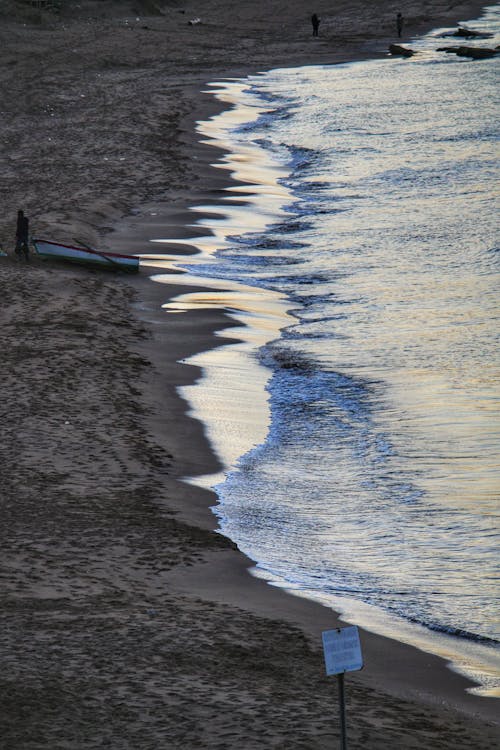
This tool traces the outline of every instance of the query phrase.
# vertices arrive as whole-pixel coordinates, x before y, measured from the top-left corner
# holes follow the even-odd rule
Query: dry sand
[[[191,353],[223,344],[213,333],[235,323],[215,311],[164,317],[159,306],[177,291],[153,284],[144,271],[136,278],[33,262],[26,266],[11,256],[0,260],[2,358],[0,368],[3,391],[0,424],[1,515],[0,746],[3,750],[214,748],[323,749],[338,746],[336,682],[324,677],[319,632],[336,624],[333,613],[275,590],[247,575],[248,562],[227,539],[214,532],[213,495],[178,481],[180,476],[211,473],[219,469],[199,423],[187,416],[175,386],[196,381],[198,371],[178,362]],[[109,3],[105,0],[65,2],[61,15],[7,0],[0,5],[2,162],[0,240],[11,253],[16,211],[22,207],[31,218],[33,234],[69,241],[75,237],[102,247],[148,251],[148,205],[162,205],[167,236],[181,235],[188,205],[216,199],[227,178],[209,167],[215,155],[195,142],[194,121],[217,108],[201,91],[207,81],[287,64],[348,60],[383,54],[394,37],[394,15],[401,8],[411,33],[477,16],[481,3],[421,2],[318,2],[313,9],[323,18],[319,40],[312,40],[308,9],[300,2],[222,1]],[[350,748],[498,748],[497,702],[468,695],[465,681],[448,670],[440,660],[370,634],[363,634],[366,669],[348,678]],[[197,16],[203,23],[190,27],[188,20]]]

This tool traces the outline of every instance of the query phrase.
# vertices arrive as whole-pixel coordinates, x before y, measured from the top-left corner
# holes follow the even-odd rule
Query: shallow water
[[[347,620],[451,658],[455,667],[478,680],[484,693],[497,694],[500,681],[498,582],[498,395],[498,168],[496,83],[499,60],[471,61],[435,50],[447,43],[436,33],[410,44],[421,52],[416,58],[285,69],[213,85],[214,94],[233,107],[200,127],[200,133],[229,152],[219,164],[249,187],[231,191],[235,199],[247,195],[248,205],[231,205],[231,192],[218,217],[197,222],[213,234],[197,244],[202,254],[182,266],[222,288],[216,300],[186,295],[170,304],[170,309],[218,304],[245,325],[242,343],[196,357],[206,373],[199,386],[184,391],[228,469],[224,477],[206,478],[220,496],[217,512],[222,530],[258,563],[255,574],[340,610]],[[479,47],[500,44],[500,11],[497,5],[473,26],[496,34]]]

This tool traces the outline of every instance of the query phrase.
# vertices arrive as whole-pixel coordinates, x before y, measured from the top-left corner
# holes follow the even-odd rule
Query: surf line
[[[270,426],[270,411],[266,386],[273,372],[258,362],[256,352],[267,343],[278,338],[282,329],[297,321],[290,313],[291,304],[283,294],[228,278],[228,263],[223,254],[232,247],[231,237],[261,232],[287,215],[283,207],[292,200],[291,192],[279,182],[288,172],[285,166],[271,159],[269,153],[245,135],[234,135],[238,128],[259,118],[266,110],[265,104],[257,99],[242,96],[249,83],[242,78],[210,84],[210,93],[223,104],[224,109],[206,121],[199,121],[196,127],[201,143],[217,148],[219,157],[210,167],[227,171],[227,186],[210,205],[193,205],[188,211],[199,217],[191,224],[193,236],[180,239],[157,238],[152,241],[166,249],[170,244],[169,259],[175,260],[175,246],[187,245],[199,251],[194,255],[179,255],[173,266],[183,274],[155,274],[154,281],[197,287],[197,291],[178,295],[163,306],[167,312],[180,313],[189,310],[216,309],[234,319],[240,327],[221,330],[215,335],[232,340],[227,344],[194,355],[184,362],[201,367],[202,377],[193,385],[179,387],[180,395],[190,404],[190,414],[203,423],[211,446],[223,467],[222,473],[206,476],[186,477],[185,481],[211,489],[222,482],[244,454],[265,441]]]

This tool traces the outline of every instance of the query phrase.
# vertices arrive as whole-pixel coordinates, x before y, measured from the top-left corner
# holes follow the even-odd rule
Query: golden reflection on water
[[[210,440],[226,471],[233,467],[239,458],[266,439],[270,418],[266,386],[271,373],[256,361],[254,352],[269,341],[279,337],[280,330],[296,321],[287,313],[288,305],[283,296],[275,292],[232,282],[199,276],[159,274],[152,277],[157,282],[202,286],[206,289],[179,295],[162,306],[168,314],[192,310],[219,309],[241,323],[241,327],[226,329],[216,334],[223,338],[239,338],[240,342],[199,354],[189,359],[188,363],[200,366],[204,373],[196,385],[182,389],[194,414],[204,423]],[[182,269],[213,263],[215,254],[229,245],[228,236],[260,231],[284,214],[283,205],[290,200],[290,192],[277,181],[288,172],[274,162],[270,162],[262,149],[250,142],[242,143],[237,153],[232,152],[227,142],[226,127],[235,127],[255,118],[263,107],[259,106],[241,107],[225,111],[222,120],[216,117],[200,125],[200,131],[210,144],[221,148],[225,155],[213,166],[228,171],[233,178],[243,184],[228,187],[220,205],[200,205],[190,208],[193,214],[202,214],[191,226],[197,230],[196,236],[183,239],[155,238],[153,242],[165,245],[190,246],[198,248],[198,255],[175,259],[175,253],[164,257],[164,262],[172,262],[171,268]],[[245,85],[241,80],[214,87],[223,102],[239,105],[239,96]],[[193,479],[198,484],[213,487],[223,476]],[[245,206],[237,205],[243,198]],[[200,230],[207,233],[199,237]]]
[[[178,295],[162,306],[168,314],[196,310],[217,309],[235,319],[241,326],[220,331],[216,334],[223,338],[239,339],[238,342],[197,354],[184,361],[202,368],[201,378],[195,385],[183,387],[180,391],[190,405],[190,412],[203,422],[212,445],[225,470],[219,475],[190,480],[199,485],[211,487],[223,480],[226,472],[235,466],[239,458],[266,439],[270,418],[266,387],[271,372],[256,360],[254,352],[266,343],[278,337],[281,329],[295,321],[287,312],[287,305],[282,295],[275,292],[248,287],[225,280],[197,277],[196,282],[210,288]],[[183,283],[193,285],[193,277],[174,277],[167,275],[158,275],[153,278],[160,283]]]
[[[386,384],[387,407],[378,411],[378,422],[396,437],[401,451],[421,469],[419,483],[430,501],[447,504],[466,510],[470,505],[499,516],[498,456],[492,457],[492,447],[500,443],[500,416],[499,412],[500,372],[495,337],[492,333],[492,322],[499,317],[497,296],[493,293],[495,277],[490,273],[470,273],[465,277],[442,272],[435,257],[429,274],[418,273],[419,263],[414,270],[410,259],[402,254],[388,258],[387,268],[367,273],[363,265],[347,282],[355,300],[377,299],[377,305],[355,304],[350,308],[364,343],[362,348],[358,347],[359,337],[342,336],[334,342],[334,354],[340,368],[360,376],[379,377]],[[439,475],[433,468],[437,458],[440,464]],[[399,417],[395,424],[393,404]]]

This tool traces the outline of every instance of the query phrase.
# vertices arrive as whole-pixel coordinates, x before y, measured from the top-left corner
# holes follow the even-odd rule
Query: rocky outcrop
[[[407,57],[411,57],[417,53],[413,50],[399,45],[393,44],[389,44],[389,50],[390,54],[394,55]]]
[[[442,47],[437,49],[437,51],[443,51],[449,53],[453,53],[459,56],[469,57],[475,59],[485,59],[493,57],[500,54],[500,49],[496,48],[486,48],[463,46],[451,46],[449,47]]]
[[[483,38],[491,38],[493,35],[490,33],[477,31],[463,27],[459,27],[453,32],[449,32],[442,35],[444,37],[459,37],[467,39],[476,38],[478,39]]]
[[[481,32],[465,28],[466,27],[458,27],[457,31],[452,35],[454,36],[461,37],[469,39],[470,38],[489,38],[493,35],[491,33]]]

